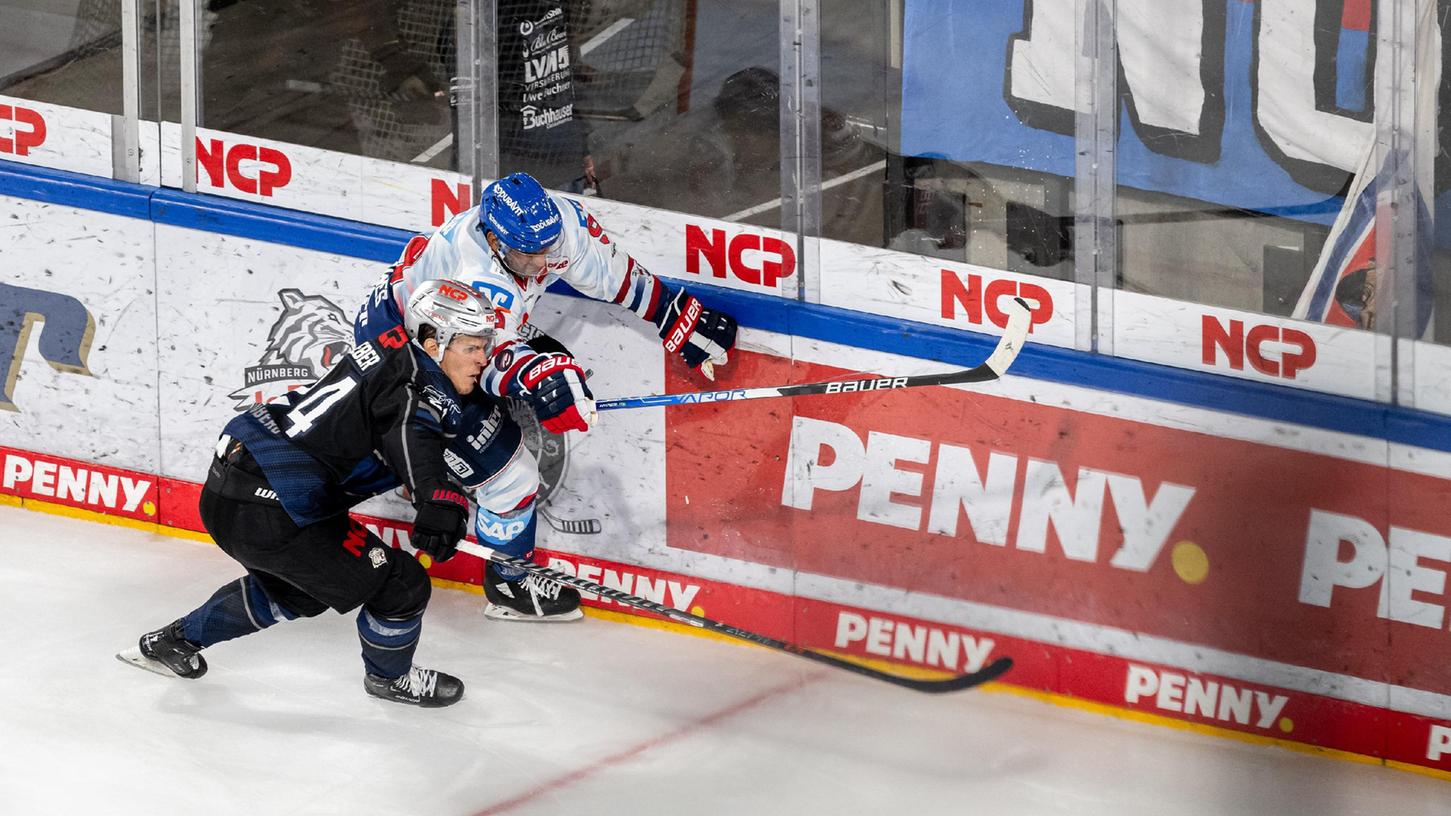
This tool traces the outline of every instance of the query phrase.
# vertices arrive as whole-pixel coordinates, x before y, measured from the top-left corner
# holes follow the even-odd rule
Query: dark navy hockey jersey
[[[287,405],[258,405],[232,419],[225,432],[244,444],[262,469],[284,508],[298,525],[304,525],[341,513],[367,498],[403,483],[416,495],[451,481],[442,451],[459,430],[463,414],[459,396],[437,364],[405,340],[390,347],[378,342],[361,342],[323,377],[304,389],[289,394]]]

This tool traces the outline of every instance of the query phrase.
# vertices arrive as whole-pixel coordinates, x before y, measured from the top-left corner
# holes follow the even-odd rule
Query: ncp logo
[[[472,192],[470,184],[466,182],[451,184],[443,179],[435,178],[430,180],[430,217],[432,226],[436,227],[441,225],[450,217],[470,208],[472,204]]]
[[[1230,319],[1227,326],[1211,315],[1202,316],[1202,361],[1204,365],[1219,366],[1221,350],[1231,370],[1243,370],[1246,360],[1254,370],[1266,375],[1294,380],[1298,373],[1312,366],[1318,357],[1314,340],[1304,331],[1267,324],[1252,325],[1247,332],[1244,320]],[[1267,355],[1267,344],[1278,346],[1276,360]]]
[[[700,227],[688,223],[685,233],[686,273],[701,274],[701,259],[704,258],[714,278],[725,279],[728,275],[745,283],[775,290],[779,280],[793,274],[796,261],[794,251],[788,242],[773,236],[742,232],[728,238],[725,229],[711,228],[709,235]]]
[[[292,177],[292,166],[286,155],[277,149],[249,144],[226,145],[221,139],[211,139],[205,143],[198,137],[196,144],[198,171],[206,171],[207,181],[212,187],[222,189],[230,186],[240,192],[270,197],[274,190],[288,184]]]
[[[94,320],[83,304],[74,297],[54,292],[0,283],[0,358],[5,369],[4,377],[0,379],[0,409],[18,411],[13,394],[21,370],[30,332],[37,321],[43,323],[38,346],[41,356],[56,370],[90,376],[87,359],[94,332]]]
[[[47,137],[47,127],[44,119],[38,111],[32,109],[9,104],[0,104],[0,153],[7,153],[20,156],[27,156],[30,150],[42,144]],[[9,135],[4,134],[9,130]]]
[[[960,315],[973,325],[981,325],[985,318],[1000,329],[1007,326],[1009,316],[1001,307],[1002,300],[1020,296],[1030,303],[1031,312],[1030,333],[1036,325],[1047,323],[1054,315],[1054,305],[1050,293],[1042,287],[1032,283],[1020,282],[1007,278],[990,278],[985,283],[982,275],[968,273],[964,279],[951,270],[942,269],[940,291],[941,317],[954,321]]]

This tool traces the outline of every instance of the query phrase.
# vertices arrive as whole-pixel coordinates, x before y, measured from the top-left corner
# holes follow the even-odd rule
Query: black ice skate
[[[201,678],[207,671],[206,661],[200,654],[201,648],[183,637],[181,619],[163,628],[143,635],[135,649],[129,649],[117,654],[118,659],[144,669],[167,676],[175,676],[187,679]]]
[[[423,707],[444,707],[457,702],[463,696],[464,686],[461,680],[446,673],[414,666],[407,674],[391,679],[365,673],[365,689],[370,695],[391,701]]]
[[[487,602],[485,617],[498,620],[542,622],[566,622],[580,619],[584,616],[580,608],[580,596],[577,590],[531,574],[518,581],[507,581],[498,574],[492,561],[485,566],[484,585]]]

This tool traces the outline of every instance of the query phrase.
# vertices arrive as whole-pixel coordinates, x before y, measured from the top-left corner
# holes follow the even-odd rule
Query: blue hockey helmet
[[[563,231],[561,212],[536,179],[524,173],[515,173],[492,183],[483,191],[479,211],[479,228],[487,234],[491,233],[497,237],[499,246],[493,249],[496,258],[512,273],[525,277],[542,276],[549,271],[548,258],[556,253],[562,245]]]

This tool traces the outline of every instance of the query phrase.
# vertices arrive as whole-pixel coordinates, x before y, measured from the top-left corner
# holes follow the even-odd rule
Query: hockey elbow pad
[[[682,288],[675,293],[666,307],[660,310],[656,320],[663,346],[667,351],[679,354],[688,366],[699,370],[709,379],[714,379],[713,366],[727,364],[736,342],[737,322],[729,314],[704,307],[699,300]]]
[[[450,484],[436,484],[425,486],[420,486],[412,535],[412,544],[416,549],[429,555],[434,561],[442,563],[452,558],[456,551],[458,542],[467,534],[469,504],[467,499],[459,489]]]
[[[586,374],[572,357],[561,353],[538,354],[525,364],[511,393],[527,402],[534,411],[545,430],[558,435],[571,430],[587,431],[597,420],[594,398],[586,382]]]

